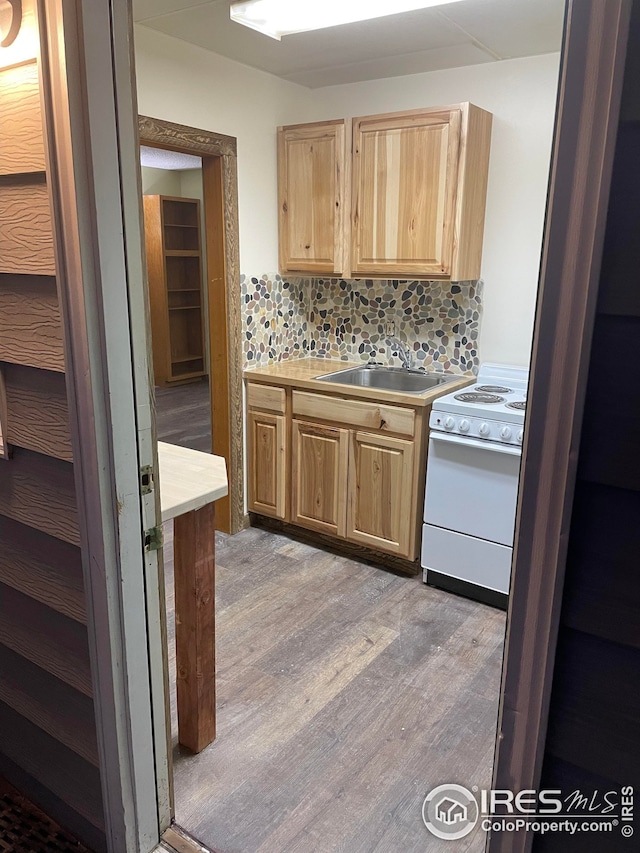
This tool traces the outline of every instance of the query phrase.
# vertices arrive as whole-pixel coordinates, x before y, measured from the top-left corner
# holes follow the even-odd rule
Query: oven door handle
[[[443,433],[438,431],[430,430],[430,437],[431,440],[460,445],[464,447],[468,447],[500,453],[504,453],[515,456],[521,456],[521,448],[517,445],[511,445],[490,441],[468,437],[462,437],[456,434]]]

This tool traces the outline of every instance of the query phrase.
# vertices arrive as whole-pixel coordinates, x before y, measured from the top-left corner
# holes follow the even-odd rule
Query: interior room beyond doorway
[[[153,352],[156,381],[155,395],[158,440],[209,453],[212,449],[212,404],[210,392],[210,365],[208,317],[208,293],[205,285],[206,257],[204,198],[201,158],[194,155],[142,146],[140,152],[143,196],[148,197],[145,202],[145,227],[149,268],[161,267],[163,281],[155,281],[150,277],[150,302],[153,332]],[[199,256],[182,258],[175,256],[159,259],[152,256],[161,249],[163,241],[154,238],[154,233],[160,235],[162,228],[166,250],[171,251],[198,252]],[[171,210],[178,218],[198,211],[199,215],[191,224],[171,222],[166,218]],[[155,223],[152,210],[153,198],[164,199],[164,210],[160,211],[160,200],[156,206],[163,221]],[[202,362],[189,363],[182,360],[187,349],[190,355],[202,355]],[[166,314],[155,302],[165,300],[161,290],[166,285]],[[190,282],[179,274],[185,271],[191,276]],[[182,205],[169,199],[184,199],[186,204]]]

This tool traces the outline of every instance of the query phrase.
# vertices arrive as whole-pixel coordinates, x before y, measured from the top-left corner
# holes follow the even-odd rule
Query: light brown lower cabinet
[[[420,410],[394,405],[293,391],[255,383],[247,383],[248,421],[249,509],[253,512],[281,519],[296,525],[411,561],[416,559],[419,539],[420,507],[424,484],[426,444],[425,426],[428,422],[428,406]]]
[[[287,449],[285,416],[262,412],[249,411],[247,420],[248,432],[248,450],[249,464],[248,479],[249,507],[252,511],[284,520],[286,516],[286,458]]]
[[[347,483],[348,464],[349,430],[305,422],[294,419],[292,423],[292,497],[291,522],[331,535],[344,537],[346,533]]]
[[[404,556],[410,553],[413,528],[412,517],[414,462],[414,442],[387,436],[353,431],[351,435],[348,488],[347,538],[372,548],[387,551]]]

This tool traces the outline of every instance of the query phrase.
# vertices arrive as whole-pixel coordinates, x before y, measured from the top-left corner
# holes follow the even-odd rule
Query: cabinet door
[[[349,430],[307,423],[293,419],[292,425],[292,522],[332,535],[342,537],[346,535],[347,475]]]
[[[353,119],[353,222],[352,273],[406,277],[447,276],[451,275],[461,119],[460,108],[441,111],[422,111]]]
[[[286,433],[284,416],[260,412],[248,411],[248,450],[249,460],[248,483],[249,487],[248,503],[250,511],[283,519],[286,514]]]
[[[361,432],[352,432],[349,464],[347,538],[370,547],[402,556],[409,556],[411,552],[412,514],[414,442]]]
[[[279,259],[281,272],[303,272],[336,275],[346,274],[347,255],[345,225],[346,187],[345,166],[345,121],[329,122],[279,128],[278,135],[279,239]]]

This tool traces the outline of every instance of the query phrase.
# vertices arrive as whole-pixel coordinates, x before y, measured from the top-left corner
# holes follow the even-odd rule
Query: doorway
[[[219,529],[227,533],[237,533],[245,525],[243,459],[241,333],[236,140],[231,137],[144,116],[139,116],[140,146],[149,151],[158,149],[193,158],[189,163],[193,168],[200,159],[203,220],[202,236],[204,365],[197,364],[200,372],[208,374],[208,381],[196,376],[188,384],[160,389],[157,396],[160,430],[165,430],[167,439],[176,443],[188,442],[197,449],[204,449],[207,442],[207,423],[211,433],[210,451],[226,460],[230,494],[218,502],[216,511]],[[192,169],[184,169],[178,196],[197,197],[199,175],[187,174]],[[174,414],[181,409],[182,413],[177,420],[184,420],[184,414],[199,421],[195,429],[177,439],[171,435],[175,427]],[[168,189],[167,183],[158,183],[158,176],[148,174],[148,190]],[[177,181],[173,180],[171,188],[175,193]]]

